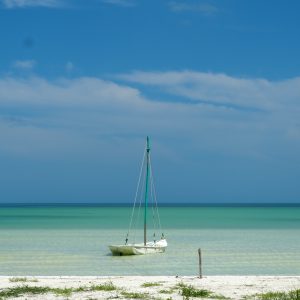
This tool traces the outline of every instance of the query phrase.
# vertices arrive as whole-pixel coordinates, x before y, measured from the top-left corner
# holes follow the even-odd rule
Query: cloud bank
[[[249,189],[245,181],[254,182],[264,190],[274,189],[273,181],[286,176],[289,184],[285,181],[286,193],[296,193],[292,178],[297,178],[295,166],[299,165],[300,137],[300,103],[299,78],[273,82],[266,79],[248,79],[219,74],[188,71],[180,72],[138,72],[116,75],[114,80],[92,77],[46,79],[38,76],[32,76],[24,78],[8,76],[0,78],[0,158],[13,161],[19,158],[37,162],[59,162],[65,165],[89,165],[94,171],[105,170],[102,180],[108,177],[109,170],[116,170],[123,166],[126,170],[136,164],[146,135],[150,135],[154,140],[156,165],[165,170],[170,168],[170,182],[165,179],[165,184],[181,184],[183,192],[188,190],[195,195],[199,192],[197,180],[201,177],[203,191],[208,195],[206,199],[219,199],[223,197],[222,190],[230,189],[230,195],[246,195],[243,189]],[[247,191],[247,197],[256,197],[256,188],[251,192]],[[220,189],[212,192],[211,188],[216,180]],[[245,177],[244,181],[234,177],[235,173]],[[234,179],[241,183],[241,187],[234,187]],[[181,170],[178,176],[178,180],[173,177],[177,170]],[[269,178],[266,183],[262,175]],[[179,194],[173,199],[184,197]],[[280,191],[275,193],[280,197]]]
[[[62,1],[58,0],[2,0],[2,3],[4,7],[8,9],[17,8],[36,7],[47,7],[51,8],[58,7],[62,5]]]
[[[218,74],[185,71],[181,72],[135,72],[116,76],[121,83],[90,77],[67,79],[63,78],[51,81],[40,77],[18,78],[7,77],[0,80],[0,106],[3,112],[1,122],[2,126],[10,127],[11,122],[13,127],[38,128],[47,132],[55,129],[70,130],[79,135],[85,133],[94,138],[99,135],[143,137],[147,132],[167,139],[180,135],[191,143],[209,149],[219,149],[224,152],[231,151],[244,155],[252,154],[263,155],[262,150],[256,147],[251,148],[250,144],[257,141],[257,136],[267,141],[271,137],[278,142],[290,139],[299,142],[300,132],[299,116],[300,110],[300,93],[299,88],[300,78],[296,78],[277,82],[272,82],[265,79],[248,79],[236,78],[223,74]],[[161,94],[159,98],[147,96],[144,86],[148,89],[159,90]],[[225,135],[230,143],[223,143]],[[173,97],[179,101],[169,101]]]
[[[136,72],[119,75],[118,78],[128,82],[160,88],[167,93],[183,97],[198,103],[204,102],[212,105],[233,108],[255,109],[268,112],[289,110],[289,104],[294,108],[299,108],[299,101],[300,91],[298,87],[300,83],[300,77],[274,82],[265,79],[257,78],[252,79],[232,77],[225,74],[204,73],[189,71],[183,71],[181,72]]]

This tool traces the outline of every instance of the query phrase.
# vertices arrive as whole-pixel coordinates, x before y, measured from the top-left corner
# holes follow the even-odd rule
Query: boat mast
[[[148,135],[147,137],[147,144],[146,148],[147,154],[146,158],[147,162],[146,167],[146,180],[145,193],[144,210],[144,244],[146,247],[147,237],[146,233],[147,227],[147,215],[148,197],[148,189],[149,173],[150,167],[149,169],[150,159],[150,143]]]

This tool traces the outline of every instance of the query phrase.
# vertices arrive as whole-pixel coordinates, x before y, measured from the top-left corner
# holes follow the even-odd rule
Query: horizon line
[[[211,203],[206,202],[200,203],[189,202],[185,203],[179,202],[180,203],[174,202],[164,202],[158,204],[158,207],[300,207],[300,202],[290,202],[286,203],[282,202],[262,202],[264,203],[252,202],[247,203],[239,202],[224,202],[226,203],[221,202]],[[133,203],[128,202],[124,202],[118,203],[120,202],[110,203],[98,203],[92,202],[86,203],[82,202],[78,203],[70,202],[53,202],[48,203],[24,202],[17,202],[13,203],[0,203],[0,207],[53,207],[57,206],[66,207],[85,207],[83,206],[90,207],[129,207],[133,206]],[[152,202],[149,206],[153,206]]]

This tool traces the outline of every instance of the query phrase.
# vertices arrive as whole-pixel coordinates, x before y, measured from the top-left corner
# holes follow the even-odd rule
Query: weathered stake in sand
[[[41,276],[33,277],[29,276],[25,277],[0,276],[0,300],[4,292],[19,286],[38,287],[48,287],[54,290],[41,294],[33,294],[27,293],[18,296],[18,298],[9,297],[3,299],[108,299],[169,299],[183,299],[177,284],[191,285],[196,288],[208,290],[212,292],[216,295],[220,295],[232,299],[241,299],[246,296],[274,291],[286,291],[300,289],[300,276],[210,276],[199,279],[199,277],[151,276],[103,276],[99,277],[91,276]],[[107,283],[111,283],[117,288],[113,290],[101,290]],[[68,294],[61,293],[62,289]]]

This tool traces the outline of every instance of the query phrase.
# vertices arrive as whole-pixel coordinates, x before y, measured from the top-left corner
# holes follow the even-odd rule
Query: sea
[[[163,232],[169,244],[166,253],[137,256],[112,256],[108,248],[109,244],[124,244],[133,208],[127,205],[82,205],[0,205],[0,275],[17,276],[42,275],[94,275],[98,276],[115,275],[144,275],[197,276],[199,271],[198,248],[202,251],[202,271],[204,275],[300,275],[300,205],[294,205],[178,205],[163,205],[159,210],[162,229],[155,230],[155,226],[151,224],[151,208],[149,213],[148,239],[158,239]],[[143,242],[142,222],[133,222],[137,227],[129,232],[129,243],[135,236],[136,242]]]

